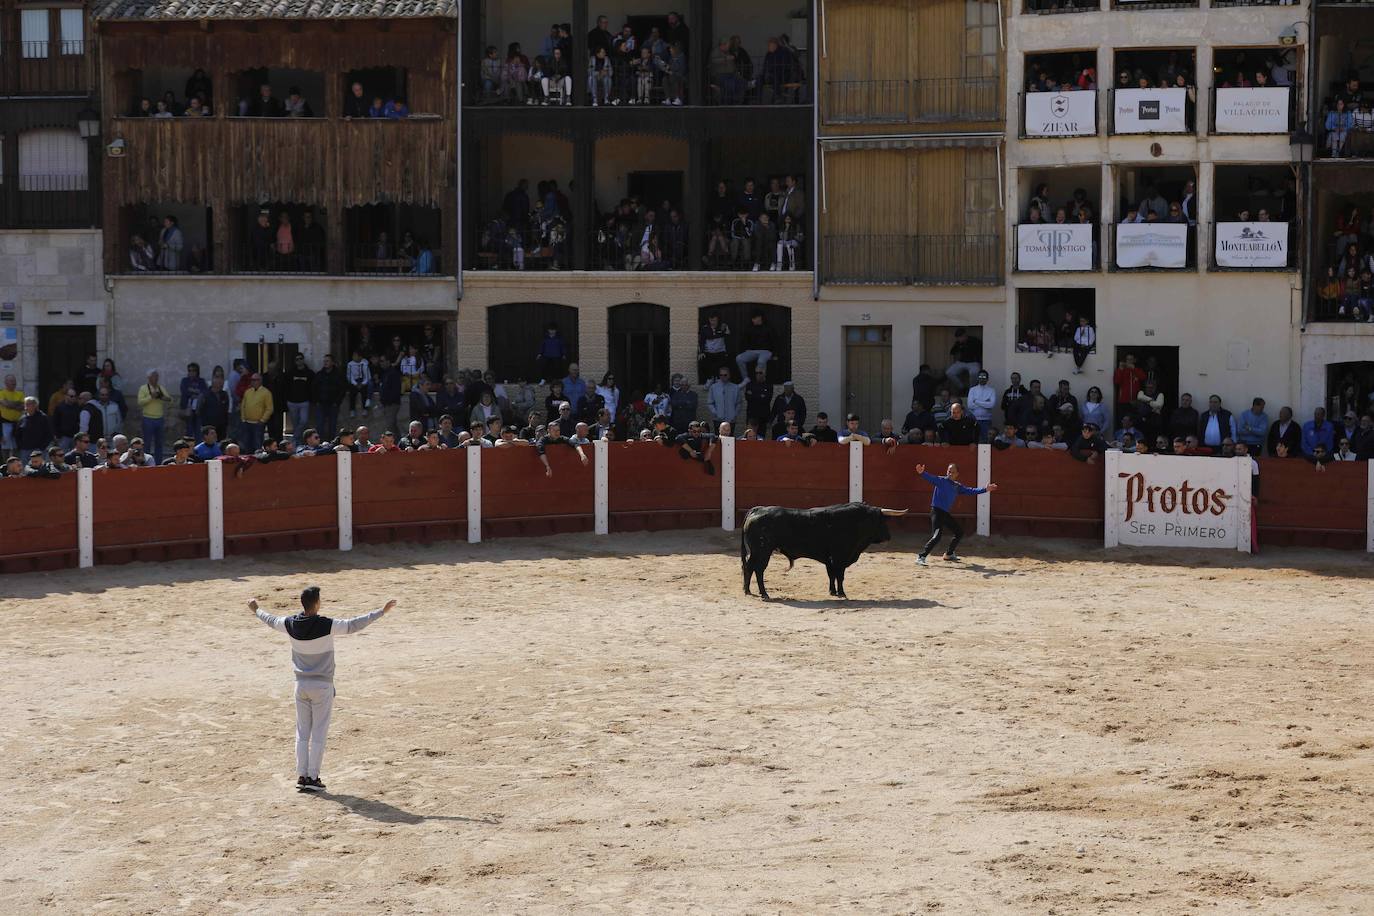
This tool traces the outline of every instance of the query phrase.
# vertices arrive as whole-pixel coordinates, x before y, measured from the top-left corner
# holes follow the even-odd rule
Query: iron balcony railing
[[[79,40],[19,41],[0,41],[0,95],[40,94],[44,95],[85,94],[92,88],[92,73],[90,61],[86,54],[88,43]]]
[[[1154,272],[1197,271],[1197,226],[1187,226],[1185,249],[1185,260],[1183,266],[1165,266],[1169,251],[1167,242],[1161,244],[1157,252],[1159,264],[1136,264],[1137,256],[1128,261],[1128,266],[1121,266],[1122,257],[1119,247],[1119,236],[1121,232],[1121,224],[1112,224],[1109,236],[1111,246],[1108,272]],[[1142,224],[1128,224],[1134,226],[1159,226],[1163,235],[1170,235],[1177,224],[1157,222]],[[1139,250],[1149,249],[1150,245],[1138,246],[1131,246]]]
[[[823,282],[833,284],[872,285],[1001,285],[1003,281],[1001,262],[1001,238],[996,235],[956,235],[934,236],[892,235],[832,235],[825,238],[822,248],[821,276]]]
[[[1298,87],[1265,86],[1231,90],[1227,87],[1214,86],[1210,89],[1209,132],[1214,135],[1286,135],[1296,129]],[[1219,97],[1229,110],[1222,114],[1218,109]],[[1271,97],[1278,100],[1277,105],[1271,104]],[[1219,114],[1223,126],[1218,127]]]
[[[825,83],[826,103],[822,117],[827,124],[867,123],[934,123],[995,121],[1001,118],[1001,78],[940,78],[904,80],[832,80]]]
[[[1112,0],[1111,7],[1114,10],[1137,11],[1188,8],[1197,8],[1199,4],[1198,0]]]
[[[1210,223],[1212,242],[1208,263],[1208,270],[1222,272],[1285,272],[1296,269],[1298,262],[1297,253],[1298,223],[1272,222],[1237,223],[1224,221]]]
[[[99,225],[99,203],[95,185],[85,175],[21,175],[10,179],[0,186],[0,228],[19,229],[60,229],[91,228]]]
[[[1024,9],[1024,13],[1032,15],[1065,14],[1088,12],[1096,12],[1101,10],[1101,0],[1027,0]]]

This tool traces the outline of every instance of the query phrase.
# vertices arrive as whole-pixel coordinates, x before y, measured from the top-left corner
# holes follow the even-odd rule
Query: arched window
[[[663,306],[644,303],[630,303],[611,307],[608,312],[608,339],[609,369],[616,377],[618,387],[628,395],[644,392],[654,385],[667,385],[671,374],[669,360],[669,310]],[[584,367],[584,374],[590,368],[599,382],[600,374],[594,367]]]
[[[543,303],[508,303],[489,307],[487,318],[487,367],[501,381],[524,379],[532,383],[563,377],[568,362],[578,359],[578,311],[573,307]],[[547,327],[555,325],[563,342],[564,357],[560,366],[551,366],[550,362],[538,359]]]
[[[748,349],[745,345],[745,335],[753,314],[760,313],[764,316],[764,326],[769,329],[769,337],[772,342],[772,355],[768,364],[768,382],[777,385],[791,378],[791,311],[787,306],[740,302],[704,306],[699,309],[698,329],[705,324],[710,314],[717,314],[730,331],[727,341],[727,350],[733,372],[739,382],[735,358],[741,352]],[[698,381],[709,381],[704,374],[710,359],[698,362]]]
[[[19,186],[20,191],[83,191],[88,189],[88,152],[86,143],[75,129],[53,129],[27,130],[19,135],[18,154]]]

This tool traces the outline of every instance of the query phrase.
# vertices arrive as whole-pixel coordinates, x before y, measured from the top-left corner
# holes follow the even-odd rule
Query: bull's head
[[[891,540],[891,536],[886,519],[888,517],[901,517],[907,514],[907,510],[900,510],[884,508],[878,508],[878,513],[876,517],[877,525],[877,533],[874,539],[874,543],[884,543]]]

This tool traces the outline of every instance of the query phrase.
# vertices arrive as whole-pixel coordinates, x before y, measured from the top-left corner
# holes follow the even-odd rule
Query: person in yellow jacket
[[[240,444],[243,453],[249,455],[253,454],[262,447],[266,425],[274,410],[273,398],[270,390],[263,386],[261,373],[254,372],[251,378],[250,387],[245,390],[240,402],[241,427]]]
[[[158,370],[149,370],[145,384],[139,388],[137,398],[142,414],[142,436],[146,448],[151,451],[155,465],[161,465],[163,458],[163,435],[167,408],[172,402],[172,397],[160,386]]]
[[[16,377],[12,374],[5,376],[0,392],[0,451],[7,457],[13,454],[16,447],[14,437],[16,426],[23,414],[23,406],[25,398],[23,391],[18,389]]]

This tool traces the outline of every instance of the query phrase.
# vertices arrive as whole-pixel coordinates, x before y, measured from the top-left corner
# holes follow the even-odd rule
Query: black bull
[[[763,577],[773,552],[782,553],[789,561],[789,571],[797,558],[813,559],[825,565],[829,581],[829,594],[845,599],[844,580],[846,569],[855,562],[869,545],[891,540],[885,516],[902,516],[906,511],[883,509],[862,503],[849,504],[802,510],[771,506],[754,508],[747,514],[741,533],[741,557],[744,591],[750,595],[750,577],[756,578],[760,596],[769,601]]]

